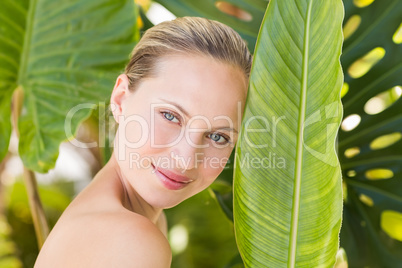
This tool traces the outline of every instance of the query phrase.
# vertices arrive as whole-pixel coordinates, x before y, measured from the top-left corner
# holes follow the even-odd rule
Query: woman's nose
[[[183,170],[189,170],[198,167],[203,161],[203,157],[205,148],[207,148],[207,144],[204,144],[204,134],[200,132],[195,134],[194,132],[189,134],[184,135],[183,139],[174,147],[177,147],[172,150],[171,155],[174,160],[177,167]]]

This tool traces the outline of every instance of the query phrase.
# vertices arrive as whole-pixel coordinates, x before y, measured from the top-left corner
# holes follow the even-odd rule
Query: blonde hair
[[[214,59],[240,68],[248,79],[250,73],[252,58],[247,46],[238,33],[228,26],[220,22],[198,17],[181,17],[171,21],[165,21],[147,30],[132,52],[130,61],[126,67],[125,72],[129,79],[131,91],[136,86],[141,79],[155,75],[155,65],[162,57],[175,54],[183,54],[209,56]]]

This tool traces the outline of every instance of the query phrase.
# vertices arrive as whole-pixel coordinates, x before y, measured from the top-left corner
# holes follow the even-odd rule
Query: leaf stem
[[[44,243],[49,233],[49,228],[46,219],[45,215],[39,195],[38,190],[37,184],[34,172],[24,167],[24,182],[26,186],[29,204],[33,220],[36,235],[39,248],[40,249]]]
[[[31,212],[36,235],[39,249],[41,248],[49,233],[49,228],[46,219],[44,211],[42,205],[39,194],[36,180],[35,175],[32,171],[24,167],[24,171],[23,176],[25,185],[27,190],[28,200]],[[22,107],[24,96],[21,86],[19,86],[15,91],[12,97],[12,124],[17,137],[19,137],[18,124],[18,120]]]

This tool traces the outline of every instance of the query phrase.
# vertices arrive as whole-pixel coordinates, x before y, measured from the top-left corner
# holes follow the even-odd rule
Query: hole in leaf
[[[360,8],[362,8],[367,6],[373,3],[375,1],[373,0],[353,0],[354,5]]]
[[[223,1],[217,1],[216,3],[215,1],[215,6],[222,12],[226,14],[237,18],[244,21],[248,22],[252,20],[252,15],[246,11],[230,3]]]
[[[383,111],[390,106],[401,97],[402,93],[402,89],[400,86],[396,86],[379,94],[368,100],[364,107],[364,111],[368,114],[373,115],[373,114],[377,114]]]
[[[361,120],[361,118],[360,116],[356,114],[352,114],[352,115],[347,116],[343,121],[341,125],[342,130],[346,131],[350,131],[357,127],[359,124]]]
[[[394,34],[392,39],[394,43],[398,44],[402,43],[402,23],[401,23],[398,28]]]
[[[356,172],[355,170],[350,170],[347,172],[347,176],[350,177],[355,177],[357,173]]]
[[[400,86],[395,86],[393,89],[395,90],[395,94],[399,97],[398,98],[402,95],[402,87]]]
[[[378,137],[375,139],[370,143],[370,147],[372,150],[376,150],[385,148],[390,146],[401,140],[402,136],[402,134],[398,132],[394,132],[394,133],[389,134]]]
[[[373,200],[372,199],[372,198],[364,194],[360,194],[359,198],[361,202],[367,205],[368,206],[372,207],[374,204]]]
[[[349,19],[345,24],[343,28],[344,37],[344,41],[345,40],[351,36],[357,29],[359,26],[361,22],[361,16],[357,15],[354,15],[349,18]]]
[[[392,178],[394,175],[391,169],[372,169],[367,171],[366,171],[365,175],[367,179],[371,180],[375,180],[388,179]]]
[[[386,233],[392,238],[397,240],[402,241],[402,213],[395,211],[390,210],[386,210],[382,212],[381,217],[381,227],[384,231]]]
[[[362,57],[354,62],[348,69],[348,74],[353,78],[357,78],[361,77],[367,73],[371,68],[383,58],[385,54],[385,50],[381,47],[377,47],[372,50]]]
[[[347,94],[349,90],[349,86],[348,83],[344,83],[342,87],[341,92],[340,94],[341,98]]]
[[[335,268],[346,268],[348,267],[347,256],[347,255],[344,249],[341,246],[338,251],[336,255],[336,261],[334,267]]]
[[[347,158],[351,158],[359,154],[360,153],[360,149],[357,147],[351,147],[353,148],[349,148],[345,150],[344,154]]]
[[[346,185],[345,181],[342,181],[343,198],[343,202],[344,200],[346,203],[347,199],[347,183]]]

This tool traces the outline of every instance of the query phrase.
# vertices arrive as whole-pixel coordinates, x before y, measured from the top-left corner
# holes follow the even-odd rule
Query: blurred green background
[[[402,38],[401,15],[401,2],[390,0],[344,0],[345,8],[344,35],[345,40],[342,60],[345,76],[345,82],[342,92],[345,114],[339,137],[339,155],[343,169],[345,210],[341,241],[349,255],[349,267],[401,267],[402,245],[402,189],[400,156],[402,151],[401,46]],[[172,268],[210,268],[243,267],[229,264],[234,257],[234,264],[238,255],[234,235],[233,224],[230,220],[231,186],[231,172],[222,175],[212,187],[167,211],[169,230],[169,240],[173,253]],[[19,156],[17,135],[13,132],[7,154],[0,164],[0,268],[32,267],[38,252],[38,248],[23,177],[24,166]],[[263,0],[200,1],[180,0],[137,0],[139,15],[135,22],[140,34],[152,25],[175,17],[164,6],[179,16],[190,15],[207,17],[219,20],[235,28],[249,44],[252,51],[267,1]],[[56,167],[45,174],[35,173],[39,184],[39,191],[48,223],[51,228],[68,204],[90,181],[110,155],[110,147],[86,149],[79,149],[64,141],[60,147],[60,154],[57,159]],[[79,115],[85,120],[78,129],[77,140],[88,142],[104,139],[107,144],[113,137],[101,136],[99,123],[108,130],[114,128],[105,111],[105,104],[90,115]],[[84,85],[97,89],[96,96],[81,96],[84,102],[91,98],[104,99],[112,89],[107,87],[121,69],[122,63],[127,61],[127,53],[113,50],[113,44],[108,49],[121,63],[97,62],[102,68],[113,71],[104,76],[108,83],[102,83],[101,78],[96,85]],[[9,92],[0,90],[0,114],[10,110]],[[54,19],[53,24],[65,18],[57,16],[57,1],[50,7],[41,7],[56,11],[42,16]],[[345,254],[341,250],[337,267],[347,267]],[[118,40],[127,43],[126,51],[132,50],[132,40]],[[0,67],[0,80],[10,76]],[[106,46],[94,47],[94,53],[102,53]],[[7,45],[14,46],[17,39],[13,35]],[[26,150],[24,156],[35,150],[24,144]],[[25,23],[24,19],[14,15],[15,21]],[[73,31],[79,28],[79,24],[70,26],[69,30]],[[52,151],[58,151],[58,143],[54,141]],[[79,60],[75,58],[69,63],[80,65]],[[388,209],[393,209],[394,214],[383,213]],[[28,157],[27,163],[38,163]],[[47,169],[50,167],[31,167],[33,169]],[[45,128],[48,123],[44,120],[41,127]],[[53,154],[45,160],[55,160]],[[63,90],[70,89],[65,85],[60,85]],[[33,126],[26,124],[27,132]],[[378,163],[385,163],[383,169]],[[14,106],[22,105],[15,101]],[[21,1],[26,5],[30,1]]]

